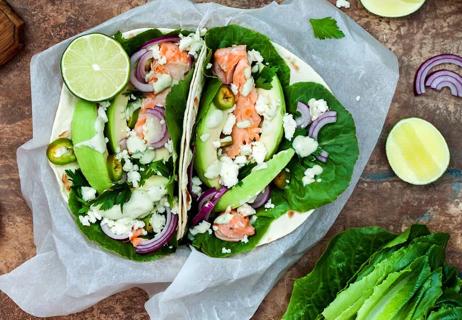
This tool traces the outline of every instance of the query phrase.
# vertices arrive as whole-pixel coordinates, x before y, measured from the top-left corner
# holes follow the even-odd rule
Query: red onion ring
[[[433,57],[425,61],[418,69],[416,74],[415,79],[414,85],[415,95],[422,95],[425,91],[425,83],[427,76],[429,73],[431,68],[443,64],[454,64],[462,67],[462,57],[452,54],[442,54]]]
[[[126,240],[130,237],[129,236],[128,234],[122,235],[117,235],[113,233],[109,226],[105,223],[101,223],[100,226],[103,232],[109,237],[115,240]]]
[[[160,249],[168,243],[172,238],[178,225],[179,218],[177,214],[173,214],[171,211],[167,211],[166,216],[166,223],[164,227],[160,233],[156,234],[154,238],[147,240],[143,239],[139,245],[135,249],[136,252],[140,254],[146,254]]]
[[[455,72],[448,70],[438,70],[428,75],[425,84],[426,86],[439,91],[446,87],[450,89],[452,95],[458,97],[462,97],[462,76],[461,76]]]
[[[136,74],[135,72],[136,77],[140,82],[145,83],[147,82],[145,78],[146,76],[146,64],[149,60],[149,59],[153,58],[151,50],[148,50],[139,58],[138,63],[136,69]]]
[[[163,107],[157,106],[154,108],[146,109],[145,114],[146,112],[146,116],[152,116],[158,120],[160,125],[161,130],[156,137],[157,140],[147,141],[148,144],[155,149],[163,147],[169,138],[169,135],[167,130],[167,126],[165,120],[165,110]],[[163,124],[161,123],[163,120]]]
[[[146,42],[142,45],[141,49],[147,49],[147,48],[156,44],[158,44],[166,42],[178,42],[180,41],[180,37],[179,36],[165,35],[157,38],[153,39],[152,39]]]
[[[319,155],[315,156],[317,157],[315,158],[321,162],[326,163],[328,159],[329,153],[327,151],[323,150],[322,150]]]
[[[130,81],[135,88],[142,92],[153,92],[154,90],[153,86],[144,82],[139,81],[136,76],[137,64],[138,61],[142,55],[146,53],[147,49],[141,49],[133,54],[130,59]]]
[[[266,186],[264,190],[258,194],[254,201],[251,203],[249,203],[250,206],[255,209],[259,208],[265,204],[269,199],[271,194],[271,190],[269,186]]]
[[[309,106],[304,103],[298,100],[297,105],[297,110],[301,115],[295,119],[297,126],[301,128],[306,128],[311,122],[311,116]]]
[[[337,113],[334,111],[328,111],[323,114],[316,119],[311,125],[309,129],[309,135],[312,139],[318,140],[318,135],[320,130],[326,125],[331,123],[335,123],[337,120]]]
[[[225,194],[228,189],[226,187],[222,187],[220,190],[212,189],[210,190],[214,190],[214,193],[212,197],[201,206],[198,207],[198,213],[193,217],[192,221],[192,225],[196,225],[202,221],[204,220],[208,220],[216,205],[221,197]]]

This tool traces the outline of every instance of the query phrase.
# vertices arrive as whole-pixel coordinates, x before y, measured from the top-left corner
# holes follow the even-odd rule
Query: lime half
[[[437,128],[427,121],[417,118],[409,118],[400,121],[394,126],[389,135],[386,142],[386,154],[391,167],[397,176],[406,182],[417,185],[424,185],[433,182],[443,175],[449,165],[450,153],[446,141]]]
[[[366,9],[370,12],[379,16],[385,17],[389,17],[393,18],[406,16],[411,14],[420,9],[425,2],[425,0],[361,0],[361,2]]]
[[[95,33],[82,36],[72,41],[63,54],[61,62],[61,68],[63,79],[67,87],[73,94],[82,99],[95,102],[110,99],[123,89],[129,80],[130,62],[128,55],[119,43],[113,39],[103,34]]]

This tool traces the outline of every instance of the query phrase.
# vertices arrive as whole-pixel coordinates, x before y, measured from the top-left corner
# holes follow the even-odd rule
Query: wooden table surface
[[[450,262],[462,269],[462,172],[462,99],[453,97],[447,92],[428,92],[424,97],[414,98],[412,87],[415,71],[423,60],[433,55],[448,52],[462,55],[462,0],[428,0],[421,10],[412,16],[400,19],[384,19],[370,14],[363,9],[357,0],[352,0],[352,7],[344,11],[398,56],[400,65],[400,78],[397,90],[380,139],[354,192],[335,224],[326,237],[287,272],[266,298],[253,319],[278,319],[286,308],[294,279],[308,272],[334,234],[347,228],[355,226],[379,225],[398,232],[415,222],[427,223],[431,229],[451,233],[451,238],[447,254]],[[84,1],[64,0],[8,0],[11,5],[26,23],[26,47],[19,55],[0,70],[0,274],[7,273],[35,255],[32,230],[32,215],[21,195],[15,153],[16,149],[31,138],[32,133],[29,65],[32,55],[74,35],[145,2],[141,0],[88,0]],[[446,138],[451,152],[450,169],[439,181],[428,186],[412,186],[402,182],[395,177],[387,163],[384,151],[384,143],[390,129],[398,120],[411,116],[421,117],[435,124]],[[110,297],[83,312],[65,317],[57,317],[52,319],[148,319],[143,305],[148,296],[140,289],[134,288]],[[0,292],[0,319],[37,319],[24,312],[4,294]],[[270,0],[222,0],[217,2],[232,6],[245,8],[262,6]]]

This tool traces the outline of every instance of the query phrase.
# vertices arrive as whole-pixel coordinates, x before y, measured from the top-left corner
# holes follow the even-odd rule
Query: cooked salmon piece
[[[226,224],[214,224],[215,236],[223,241],[236,242],[243,240],[245,236],[251,236],[255,234],[255,229],[250,223],[250,218],[239,213],[235,210],[230,211],[232,212],[222,214],[230,214],[233,216],[230,221]]]
[[[217,49],[214,54],[214,61],[213,70],[223,84],[230,84],[233,80],[234,71],[238,63],[243,59],[247,59],[247,53],[245,45],[239,45],[239,46]]]

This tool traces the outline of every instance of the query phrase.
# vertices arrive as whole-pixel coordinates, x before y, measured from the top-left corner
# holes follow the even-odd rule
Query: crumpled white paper
[[[248,10],[230,8],[211,3],[195,5],[187,0],[158,0],[129,11],[90,30],[110,34],[145,26],[195,28],[199,26],[209,27],[234,23],[258,30],[299,56],[315,68],[327,82],[337,97],[353,115],[356,122],[361,154],[357,163],[350,188],[335,202],[318,210],[296,231],[280,240],[256,249],[251,253],[224,259],[210,258],[193,249],[182,247],[174,254],[155,262],[145,263],[132,262],[105,252],[85,240],[75,225],[59,192],[59,188],[47,163],[45,151],[50,135],[62,84],[59,67],[60,56],[71,39],[65,41],[35,56],[31,64],[33,126],[33,139],[19,148],[17,154],[22,192],[33,213],[34,233],[37,255],[11,272],[0,277],[0,288],[25,311],[36,316],[64,315],[82,310],[115,293],[134,286],[144,288],[152,298],[146,303],[146,309],[153,319],[249,319],[262,300],[285,270],[307,250],[323,237],[335,220],[354,188],[377,141],[394,92],[398,77],[398,65],[396,57],[355,23],[325,0],[292,0],[280,5],[273,3],[263,8]],[[334,17],[346,35],[343,40],[314,40],[308,18]]]

